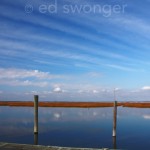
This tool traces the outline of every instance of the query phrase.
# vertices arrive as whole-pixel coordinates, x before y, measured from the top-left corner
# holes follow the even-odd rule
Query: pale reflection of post
[[[38,134],[38,95],[35,95],[34,98],[34,134]]]
[[[116,132],[117,118],[117,101],[114,101],[114,105],[113,116],[113,131],[112,136],[115,137],[116,136]]]
[[[38,145],[38,134],[36,133],[34,133],[34,145]]]
[[[113,139],[113,149],[117,149],[116,138],[116,136],[114,136]]]

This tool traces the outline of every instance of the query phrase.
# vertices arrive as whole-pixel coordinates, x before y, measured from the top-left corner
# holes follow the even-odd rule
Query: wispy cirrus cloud
[[[141,72],[145,70],[142,69],[137,69],[129,67],[117,65],[110,64],[106,64],[106,66],[117,69],[131,72]]]
[[[76,26],[69,26],[69,30],[66,26],[66,24],[62,23],[60,25],[60,22],[54,20],[49,23],[47,19],[48,19],[48,16],[45,17],[41,16],[37,16],[41,19],[35,20],[34,19],[37,13],[34,17],[34,15],[31,15],[32,19],[28,19],[24,18],[26,22],[30,22],[30,20],[34,25],[35,21],[37,25],[38,24],[44,28],[49,28],[49,29],[61,31],[65,33],[72,33],[70,34],[75,35],[73,34],[84,37],[88,37],[92,38],[87,40],[90,41],[95,41],[100,44],[101,44],[102,41],[105,45],[111,45],[115,43],[114,41],[109,40],[106,38],[99,40],[99,34],[91,32],[90,33],[85,30],[80,31],[81,29],[75,30],[76,28]],[[133,59],[128,56],[123,55],[117,52],[107,51],[100,48],[85,46],[84,44],[82,47],[80,42],[80,46],[77,44],[72,44],[75,42],[73,41],[71,45],[63,39],[64,41],[65,42],[59,42],[65,46],[71,46],[72,49],[73,47],[81,51],[87,52],[85,51],[87,51],[94,56],[95,55],[96,55],[102,58],[102,56],[105,57],[105,61],[103,63],[106,61],[116,61],[116,59],[118,59],[122,61],[127,61],[128,63],[133,62],[131,63],[139,62],[139,60]],[[54,43],[58,43],[57,40],[57,36],[55,40],[42,35],[38,35],[34,36],[33,34],[28,34],[34,39],[30,38],[33,40],[37,39],[40,40],[47,41],[47,42],[52,40]],[[33,50],[35,49],[40,52],[41,50],[42,52],[42,48],[38,49],[33,46],[31,48],[31,45],[28,49]],[[120,67],[116,67],[114,68],[126,71],[128,69],[120,69],[126,67],[124,66]],[[23,30],[20,31],[22,32],[18,33],[24,36],[19,36],[20,39],[20,37],[24,37],[27,35],[25,34],[24,34]],[[2,14],[7,16],[8,15],[11,19],[12,17],[12,13],[9,13],[9,12],[5,14]],[[28,33],[32,30],[30,27]],[[83,32],[87,34],[82,36]],[[120,44],[121,43],[116,43],[116,46]],[[140,60],[141,63],[144,63],[144,60],[143,62]],[[93,38],[91,34],[93,34],[94,37]],[[15,18],[19,19],[18,16]],[[94,27],[97,28],[96,24]],[[34,21],[34,23],[33,23],[33,19]],[[130,42],[130,40],[127,41]],[[76,19],[74,22],[75,23]],[[28,35],[27,38],[29,37]],[[97,35],[97,40],[96,38]],[[124,45],[123,43],[122,46]],[[128,71],[130,70],[129,68]],[[73,58],[75,58],[74,56]],[[114,65],[116,65],[115,63]],[[131,70],[133,70],[132,68]],[[20,16],[21,18],[21,15]],[[64,50],[65,52],[65,49]]]
[[[109,41],[108,38],[101,38],[103,39],[99,40],[99,34],[95,32],[87,32],[87,30],[83,31],[85,30],[79,28],[75,28],[78,26],[69,26],[69,27],[65,24],[61,22],[61,23],[55,20],[53,20],[50,22],[48,22],[48,18],[50,18],[46,15],[42,16],[43,15],[37,17],[40,19],[35,20],[36,18],[35,16],[37,15],[36,13],[34,17],[34,15],[32,15],[31,14],[30,19],[23,18],[22,15],[18,16],[16,16],[16,19],[24,19],[24,21],[29,22],[35,23],[35,21],[37,25],[38,24],[44,28],[49,28],[49,29],[61,31],[67,33],[71,33],[72,35],[76,35],[80,37],[88,38],[89,37],[88,41],[92,41],[96,42],[100,44],[105,43],[108,45],[111,45],[111,48],[115,41],[112,42],[111,39]],[[95,51],[96,53],[94,54],[99,54],[99,55],[116,59],[122,59],[120,60],[126,59],[124,60],[128,59],[128,57],[117,53],[115,52],[106,52],[106,50],[99,49],[95,50],[94,49],[96,48],[90,48],[92,49],[91,52]],[[12,13],[9,13],[3,14],[7,16],[8,15],[11,19],[12,17]],[[117,46],[121,43],[116,43],[116,47]],[[96,23],[94,27],[97,28]],[[88,47],[84,48],[87,50],[88,50]],[[24,13],[22,12],[21,12],[22,14]],[[124,45],[123,43],[122,47]],[[17,18],[20,17],[22,18]],[[76,19],[74,22],[75,23]],[[112,33],[111,36],[113,35]],[[129,39],[128,42],[130,41]],[[82,35],[83,33],[83,37]],[[93,33],[93,37],[92,35]],[[119,36],[118,38],[120,38]]]

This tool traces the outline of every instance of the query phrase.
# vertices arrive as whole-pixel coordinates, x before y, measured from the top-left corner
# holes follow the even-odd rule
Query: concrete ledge
[[[85,148],[73,148],[65,147],[49,146],[33,145],[24,144],[8,143],[0,142],[0,150],[110,150],[106,148],[99,149]]]

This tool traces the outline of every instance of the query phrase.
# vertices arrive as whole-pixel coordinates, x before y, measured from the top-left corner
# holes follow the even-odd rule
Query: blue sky
[[[113,89],[117,88],[118,100],[149,100],[150,81],[149,77],[150,73],[150,43],[150,25],[149,12],[150,0],[144,0],[142,1],[138,0],[134,1],[126,0],[78,0],[74,1],[68,0],[21,0],[1,0],[0,3],[0,98],[4,100],[22,100],[26,99],[30,100],[34,94],[39,94],[43,100],[92,100],[113,100]]]

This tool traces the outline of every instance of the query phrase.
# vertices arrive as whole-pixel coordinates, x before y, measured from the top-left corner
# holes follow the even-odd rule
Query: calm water
[[[118,109],[117,132],[117,136],[116,141],[112,137],[112,125],[113,119],[112,112],[112,108],[92,108],[88,109],[78,108],[39,108],[39,129],[38,140],[39,141],[35,141],[37,137],[34,137],[33,130],[33,108],[21,107],[0,107],[0,141],[7,142],[12,142],[32,144],[38,142],[38,144],[45,145],[73,147],[85,147],[102,148],[102,147],[122,149],[128,149],[135,150],[139,149],[146,150],[150,149],[150,141],[149,143],[150,135],[150,109],[125,108],[119,107]]]

